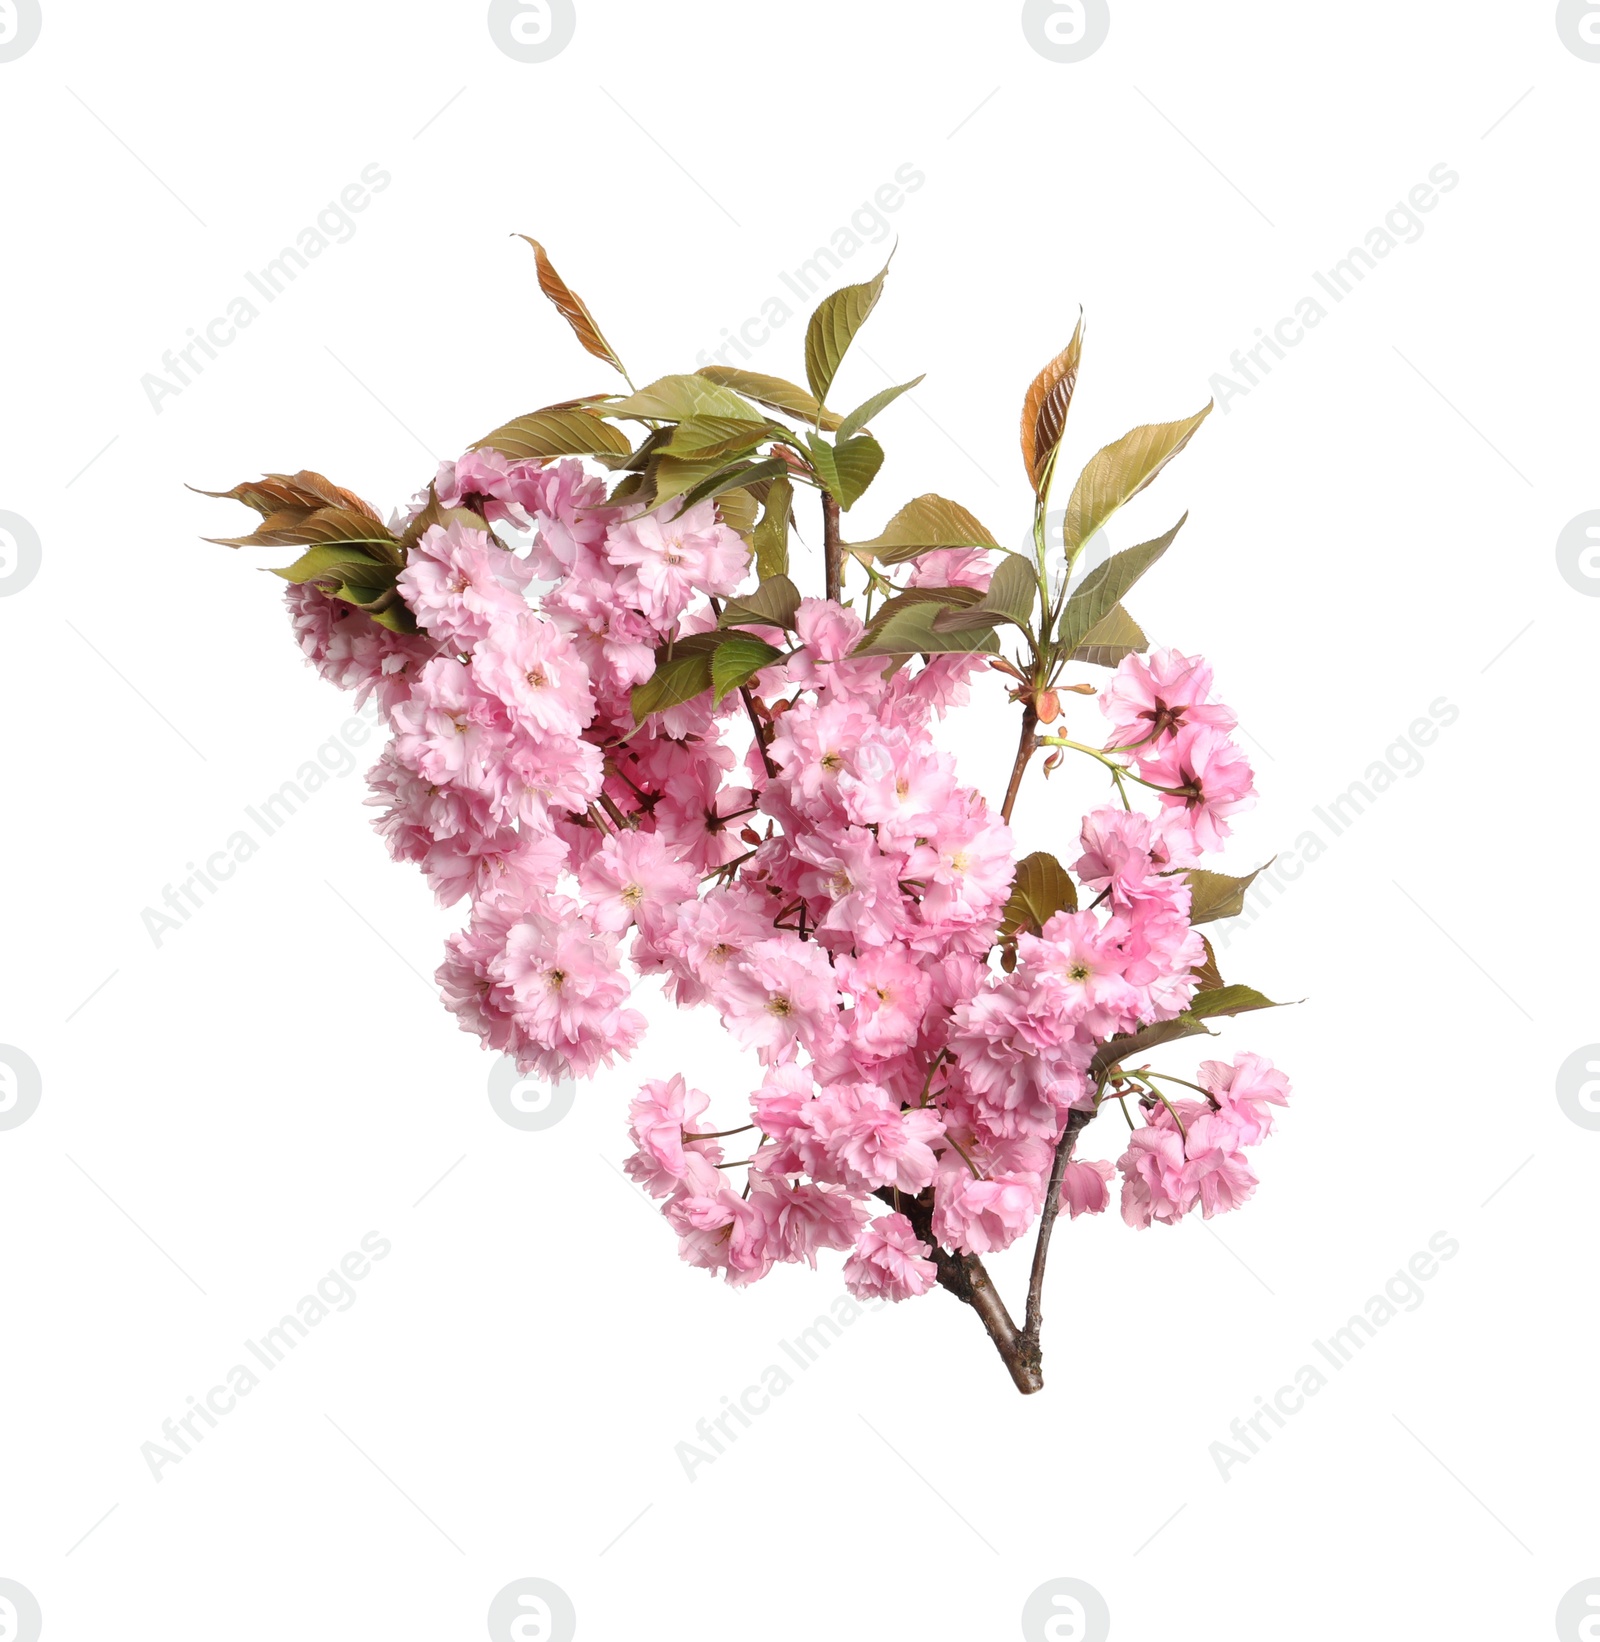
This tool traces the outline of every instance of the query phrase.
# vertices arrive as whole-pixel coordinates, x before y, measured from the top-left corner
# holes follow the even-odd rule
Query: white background
[[[1600,1140],[1557,1105],[1556,1069],[1594,1038],[1594,603],[1559,573],[1557,534],[1600,500],[1594,471],[1593,170],[1600,68],[1565,48],[1550,5],[1113,1],[1110,39],[1085,62],[1053,63],[1030,47],[1015,6],[580,2],[575,39],[554,61],[521,64],[495,46],[480,6],[46,4],[38,45],[0,68],[4,224],[0,506],[38,531],[42,568],[0,605],[7,738],[0,1036],[40,1066],[41,1106],[0,1138],[0,1574],[29,1588],[58,1638],[481,1637],[491,1597],[523,1576],[560,1585],[585,1637],[1015,1636],[1028,1593],[1057,1576],[1094,1585],[1120,1638],[1545,1637],[1562,1593],[1599,1573],[1592,1249]],[[1221,952],[1225,974],[1304,1006],[1231,1024],[1221,1048],[1268,1052],[1296,1082],[1253,1204],[1224,1220],[1134,1234],[1114,1215],[1061,1227],[1047,1297],[1045,1392],[1018,1398],[973,1316],[945,1295],[863,1316],[804,1373],[781,1349],[840,1293],[836,1263],[733,1293],[678,1264],[668,1230],[618,1175],[630,1092],[681,1067],[732,1113],[756,1079],[706,1015],[667,1017],[554,1128],[520,1132],[490,1108],[487,1057],[432,996],[446,915],[370,833],[361,779],[375,740],[159,947],[141,917],[339,730],[351,706],[303,666],[262,563],[199,540],[249,529],[245,510],[185,491],[309,465],[389,508],[492,425],[610,381],[537,294],[522,231],[541,238],[641,379],[694,366],[907,163],[927,180],[890,219],[900,249],[843,394],[930,373],[879,426],[890,460],[849,524],[862,537],[920,490],[952,494],[1011,541],[1028,527],[1015,424],[1023,387],[1086,310],[1089,336],[1068,455],[1200,407],[1230,364],[1442,162],[1460,183],[1268,377],[1222,412],[1112,534],[1119,546],[1192,522],[1133,605],[1154,639],[1206,652],[1252,740],[1262,797],[1225,864],[1242,872],[1320,829],[1329,847]],[[373,1229],[393,1250],[299,1349],[158,1482],[140,1451]],[[1224,1481],[1210,1450],[1441,1230],[1461,1251],[1319,1396]],[[154,410],[141,383],[374,161],[393,183],[197,380]],[[1315,817],[1442,698],[1460,717],[1337,839]],[[674,1449],[775,1362],[795,1383],[691,1481]],[[1024,788],[1021,843],[1065,850],[1097,785],[1078,773]],[[958,734],[969,778],[997,793],[1014,732],[995,684]],[[798,377],[804,312],[795,313],[749,363]],[[994,1262],[1003,1292],[1020,1300],[1022,1251]],[[848,259],[849,279],[877,269],[888,239]]]

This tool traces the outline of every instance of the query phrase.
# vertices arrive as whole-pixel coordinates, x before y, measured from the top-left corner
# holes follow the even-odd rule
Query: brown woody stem
[[[1041,1390],[1043,1382],[1037,1345],[1030,1346],[1011,1317],[980,1258],[974,1255],[953,1253],[940,1246],[931,1229],[931,1192],[912,1200],[883,1187],[874,1194],[907,1217],[920,1240],[932,1249],[939,1284],[976,1311],[1019,1391],[1026,1395]]]
[[[1002,809],[1002,818],[1009,823],[1029,760],[1037,749],[1035,735],[1038,723],[1037,710],[1029,701],[1024,706],[1022,730],[1017,753]]]
[[[1066,1128],[1056,1148],[1046,1199],[1042,1211],[1032,1266],[1024,1320],[1023,1338],[1031,1350],[1036,1362],[1040,1360],[1040,1336],[1042,1324],[1042,1290],[1051,1237],[1060,1206],[1060,1190],[1066,1164],[1070,1159],[1078,1133],[1092,1119],[1094,1112],[1074,1111],[1069,1114]]]
[[[842,593],[842,546],[840,532],[840,506],[837,500],[823,491],[822,500],[824,535],[826,598],[839,603]]]

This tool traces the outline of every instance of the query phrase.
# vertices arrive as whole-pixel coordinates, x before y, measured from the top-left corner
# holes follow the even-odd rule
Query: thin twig
[[[1009,823],[1025,772],[1029,761],[1037,749],[1035,734],[1038,722],[1037,712],[1033,704],[1029,701],[1024,707],[1022,730],[1017,753],[1002,809],[1002,818]]]
[[[776,780],[778,772],[769,754],[763,732],[763,728],[757,714],[753,697],[748,685],[741,685],[739,689],[752,729],[756,746],[759,751],[768,779]]]
[[[1040,1348],[1040,1335],[1042,1324],[1042,1292],[1051,1236],[1060,1206],[1061,1183],[1078,1134],[1093,1118],[1095,1112],[1074,1110],[1069,1115],[1065,1130],[1057,1145],[1046,1200],[1042,1208],[1038,1235],[1031,1271],[1022,1335],[1022,1348],[1030,1354],[1034,1369],[1042,1375],[1042,1354]]]

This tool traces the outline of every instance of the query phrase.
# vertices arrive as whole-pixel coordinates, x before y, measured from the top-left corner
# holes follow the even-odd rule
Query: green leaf
[[[1187,1011],[1173,1020],[1140,1028],[1136,1033],[1112,1039],[1102,1045],[1091,1063],[1091,1074],[1099,1078],[1112,1066],[1133,1058],[1158,1045],[1195,1035],[1214,1035],[1203,1021],[1268,1008],[1283,1007],[1248,986],[1224,985],[1208,991],[1196,992]]]
[[[762,412],[734,392],[700,375],[677,374],[663,377],[625,398],[604,406],[605,415],[683,422],[708,418],[723,418],[747,422],[766,423]]]
[[[878,537],[852,545],[857,554],[873,554],[885,565],[901,563],[936,549],[962,547],[997,548],[999,544],[991,533],[962,506],[930,492],[915,499],[900,509],[888,522]]]
[[[763,668],[782,658],[783,652],[753,636],[741,633],[735,633],[728,636],[712,655],[711,662],[714,703],[719,703],[732,690],[744,684]]]
[[[716,384],[732,389],[759,404],[816,426],[819,422],[823,431],[833,431],[839,427],[841,419],[833,413],[822,410],[814,396],[798,385],[781,378],[729,367],[712,366],[704,368],[697,374]]]
[[[717,498],[717,511],[723,523],[737,532],[748,544],[757,521],[758,507],[757,500],[750,490],[742,487],[735,487],[720,492]]]
[[[888,270],[887,262],[878,275],[866,282],[845,287],[823,299],[809,319],[805,344],[805,357],[808,382],[817,401],[823,405],[843,358],[852,341],[878,302]]]
[[[622,432],[588,411],[577,409],[548,409],[530,413],[504,425],[477,441],[473,449],[492,448],[514,459],[550,460],[562,456],[600,455],[628,456],[632,447]]]
[[[1140,426],[1097,453],[1080,473],[1068,504],[1064,527],[1065,547],[1071,556],[1098,531],[1119,508],[1150,484],[1176,455],[1183,450],[1213,407],[1209,406],[1190,419],[1167,424]]]
[[[1201,963],[1193,967],[1190,972],[1195,978],[1197,990],[1202,992],[1220,990],[1224,985],[1213,949],[1208,939],[1202,937],[1204,957]]]
[[[704,500],[713,498],[760,481],[773,479],[787,472],[787,464],[776,457],[765,461],[724,466],[695,485],[684,496],[679,511],[685,510]]]
[[[415,634],[418,630],[418,625],[412,612],[403,602],[399,602],[384,611],[370,614],[372,620],[381,626],[400,634]]]
[[[1046,852],[1034,852],[1019,862],[1009,897],[1003,909],[999,933],[1003,937],[1010,936],[1025,928],[1034,935],[1040,934],[1045,923],[1058,911],[1076,912],[1078,905],[1076,887],[1066,870],[1054,856]]]
[[[627,373],[608,341],[604,337],[585,304],[557,273],[540,242],[525,235],[519,235],[531,245],[535,254],[538,281],[541,289],[567,320],[581,344],[590,354],[609,363],[625,377]]]
[[[758,574],[764,580],[783,575],[788,571],[788,539],[793,500],[793,487],[785,474],[772,480],[768,489],[761,518],[753,535]]]
[[[428,530],[436,526],[447,528],[453,524],[466,529],[483,531],[487,528],[482,517],[465,508],[445,508],[439,503],[435,486],[430,482],[427,502],[408,524],[399,543],[402,565],[409,552]]]
[[[871,420],[896,399],[917,386],[925,379],[925,373],[912,381],[883,390],[870,398],[844,418],[837,430],[838,438],[841,443],[868,424]]]
[[[636,724],[650,715],[691,700],[712,687],[712,661],[716,649],[723,641],[721,634],[707,634],[677,641],[657,651],[655,673],[631,691],[631,709]]]
[[[1091,1061],[1090,1072],[1097,1079],[1103,1077],[1111,1067],[1143,1055],[1148,1050],[1163,1044],[1196,1035],[1213,1035],[1202,1022],[1187,1014],[1165,1022],[1142,1027],[1135,1033],[1113,1038],[1102,1045]]]
[[[655,507],[689,493],[709,479],[713,480],[730,471],[730,466],[723,458],[689,459],[661,456],[653,459],[646,470],[644,487],[651,495],[651,506]]]
[[[852,654],[857,656],[882,655],[997,653],[999,648],[998,640],[991,629],[952,633],[936,630],[934,620],[946,607],[943,601],[922,600],[903,605],[891,613],[874,634],[870,634]],[[890,603],[900,605],[904,595]]]
[[[1031,385],[1022,409],[1021,432],[1022,453],[1030,481],[1036,493],[1042,493],[1063,433],[1078,374],[1081,357],[1083,327],[1081,316],[1068,347],[1045,367]]]
[[[969,607],[981,602],[983,596],[978,590],[964,587],[918,587],[904,590],[887,600],[866,625],[862,642],[855,653],[859,653],[870,644],[888,621],[916,604],[932,604],[942,608]]]
[[[1239,915],[1243,908],[1246,890],[1264,867],[1244,877],[1235,877],[1199,869],[1189,870],[1184,877],[1191,891],[1190,925],[1195,925]]]
[[[386,587],[371,584],[367,578],[367,573],[357,568],[356,580],[340,582],[330,588],[331,593],[339,599],[357,606],[374,616],[384,609],[392,608],[399,602],[392,583]],[[379,606],[378,610],[371,609],[374,605]]]
[[[760,625],[792,630],[801,600],[800,592],[786,574],[764,578],[751,595],[727,601],[718,624],[724,629],[746,625]]]
[[[815,435],[810,436],[808,443],[813,467],[826,490],[838,501],[844,510],[849,510],[869,486],[881,467],[884,457],[884,450],[871,435],[861,434],[835,446]]]
[[[1009,622],[1030,633],[1038,587],[1037,574],[1031,562],[1018,554],[1008,554],[994,573],[988,592],[980,603],[969,610],[946,611],[936,618],[935,629],[941,633],[969,631]]]
[[[298,584],[316,580],[350,581],[383,583],[386,568],[388,581],[392,585],[395,571],[348,544],[337,543],[310,547],[299,559],[289,566],[272,569],[271,573],[291,583]]]
[[[1059,630],[1060,648],[1068,654],[1075,652],[1110,614],[1129,590],[1169,547],[1187,519],[1186,513],[1171,530],[1161,537],[1115,554],[1088,574],[1063,609]]]
[[[1121,604],[1117,604],[1086,635],[1070,656],[1070,660],[1111,668],[1116,667],[1128,654],[1146,651],[1148,642],[1142,630]]]
[[[1186,1013],[1197,1020],[1236,1015],[1240,1013],[1282,1006],[1249,986],[1229,985],[1212,991],[1196,993]]]
[[[676,424],[669,437],[660,447],[662,453],[682,458],[703,459],[748,453],[772,433],[784,431],[767,422],[753,423],[741,418],[719,417],[696,417]]]

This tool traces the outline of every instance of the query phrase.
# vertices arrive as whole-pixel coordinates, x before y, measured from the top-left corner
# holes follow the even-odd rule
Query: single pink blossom
[[[1225,733],[1238,722],[1229,708],[1209,700],[1213,669],[1200,657],[1188,657],[1173,649],[1157,649],[1148,655],[1129,654],[1118,667],[1108,688],[1100,694],[1100,707],[1112,724],[1111,747],[1153,747],[1174,737],[1182,729],[1191,725],[1210,725]]]
[[[887,1058],[912,1047],[922,1027],[933,989],[929,975],[905,953],[893,945],[873,945],[857,957],[843,956],[835,967],[840,986],[854,1001],[848,1020],[852,1045],[858,1053],[873,1059]]]
[[[527,607],[523,591],[531,575],[528,564],[493,543],[487,532],[453,522],[447,526],[430,526],[413,546],[398,579],[399,592],[420,623],[433,637],[466,646],[485,636],[494,619],[508,620]]]
[[[838,1029],[838,990],[825,953],[817,944],[788,935],[757,941],[736,965],[724,1007],[724,1020],[741,1046],[756,1050],[769,1064],[789,1058],[798,1047],[813,1050]]]
[[[1290,1092],[1289,1080],[1268,1058],[1243,1052],[1230,1064],[1215,1060],[1201,1062],[1197,1080],[1234,1119],[1243,1145],[1256,1144],[1270,1133],[1273,1123],[1272,1106],[1286,1106]]]
[[[646,1083],[630,1105],[630,1131],[637,1151],[623,1164],[627,1174],[654,1196],[665,1197],[684,1183],[690,1172],[690,1158],[699,1158],[703,1164],[714,1165],[722,1160],[722,1148],[713,1141],[693,1141],[693,1127],[709,1106],[709,1097],[699,1090],[688,1089],[682,1075]]]
[[[585,864],[579,875],[581,898],[595,929],[614,935],[636,923],[675,918],[677,907],[696,893],[695,874],[672,857],[662,839],[654,834],[627,831],[608,837],[600,850]]]
[[[1205,724],[1186,728],[1155,757],[1140,762],[1141,773],[1159,785],[1176,791],[1162,793],[1161,802],[1174,817],[1174,824],[1191,840],[1195,849],[1202,853],[1221,849],[1231,830],[1231,817],[1252,807],[1255,800],[1253,773],[1246,755],[1224,733]]]
[[[505,619],[492,619],[484,637],[476,644],[470,665],[473,677],[480,689],[503,704],[511,721],[530,734],[543,739],[576,737],[593,720],[594,708],[588,671],[571,642],[553,621],[527,609]]]
[[[1073,1220],[1082,1214],[1097,1214],[1105,1211],[1109,1201],[1109,1184],[1115,1173],[1114,1165],[1105,1160],[1074,1160],[1065,1163],[1060,1189],[1061,1205],[1068,1209]]]
[[[843,1273],[847,1289],[856,1299],[900,1301],[927,1293],[937,1281],[937,1270],[930,1247],[918,1239],[910,1222],[903,1214],[893,1213],[875,1218],[861,1233]]]
[[[937,1111],[927,1107],[903,1111],[882,1089],[870,1084],[834,1085],[803,1107],[798,1118],[814,1139],[799,1153],[814,1176],[872,1188],[891,1186],[912,1196],[932,1183],[937,1165],[932,1146],[944,1137],[944,1125]]]

